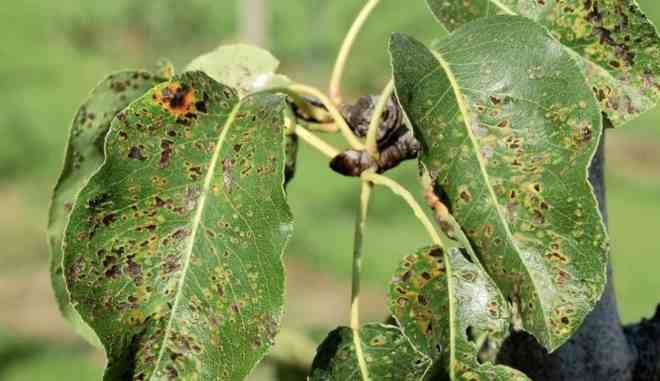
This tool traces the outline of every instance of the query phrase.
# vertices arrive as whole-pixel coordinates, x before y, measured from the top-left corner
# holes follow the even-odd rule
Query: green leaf
[[[426,380],[429,375],[432,363],[431,359],[417,350],[401,331],[400,327],[384,324],[371,323],[363,326],[359,331],[362,349],[366,361],[370,379],[382,381],[417,381]],[[356,354],[352,329],[345,327],[340,327],[329,334],[319,348],[312,367],[311,381],[363,381],[363,376],[359,368]]]
[[[240,100],[234,90],[218,83],[201,72],[188,72],[157,86],[117,116],[107,137],[105,162],[80,193],[65,235],[65,275],[73,302],[83,318],[99,335],[109,358],[105,380],[241,379],[248,375],[272,344],[279,327],[283,308],[284,274],[281,257],[292,230],[292,219],[283,192],[284,153],[283,114],[286,104],[283,97],[261,94]]]
[[[100,342],[94,333],[82,320],[79,315],[71,306],[62,270],[62,237],[77,195],[86,182],[101,165],[104,158],[103,143],[111,122],[115,115],[163,79],[143,71],[124,71],[109,76],[96,87],[78,111],[73,121],[63,169],[54,191],[49,214],[48,235],[50,250],[50,265],[52,284],[58,304],[63,315],[73,326],[76,331],[93,345],[100,347]]]
[[[606,280],[608,237],[587,176],[588,169],[602,133],[602,121],[598,105],[571,57],[541,26],[525,18],[514,16],[498,16],[472,22],[454,33],[433,52],[409,37],[394,35],[390,46],[398,98],[423,147],[421,159],[453,214],[473,244],[485,268],[520,312],[524,329],[533,334],[550,350],[556,349],[573,334],[601,296]]]
[[[492,365],[502,342],[509,334],[510,311],[506,301],[494,283],[474,258],[462,253],[461,249],[455,248],[446,251],[432,247],[423,249],[414,255],[406,257],[391,285],[390,294],[390,310],[403,328],[403,333],[423,352],[433,359],[441,358],[446,372],[451,380],[500,380],[504,381],[529,380],[525,375],[511,368]]]
[[[420,249],[416,254],[406,257],[391,281],[388,305],[397,325],[369,324],[362,327],[359,332],[370,380],[419,380],[436,379],[442,374],[453,380],[484,380],[529,381],[525,375],[513,369],[492,364],[501,344],[509,332],[510,312],[506,301],[496,286],[475,259],[464,255],[458,247],[446,251],[436,247]],[[363,380],[358,363],[352,329],[340,328],[330,334],[319,348],[318,353],[313,365],[312,380]]]
[[[279,66],[279,62],[270,52],[254,46],[242,44],[221,46],[213,51],[197,58],[190,63],[186,70],[190,71],[201,70],[217,81],[238,90],[240,97],[259,91],[266,90],[270,88],[289,85],[290,81],[287,77],[275,73]]]
[[[655,106],[660,96],[660,38],[654,25],[642,12],[635,0],[610,0],[591,1],[580,0],[550,1],[486,0],[426,0],[429,6],[437,18],[448,30],[453,31],[465,23],[477,18],[500,14],[517,14],[536,21],[550,30],[553,36],[567,46],[578,60],[606,115],[615,127],[622,125]]]
[[[237,89],[241,97],[258,92],[289,85],[291,81],[286,77],[276,73],[280,63],[270,52],[251,45],[239,44],[221,46],[214,51],[198,57],[189,64],[187,71],[199,70],[203,71],[212,78],[219,82]],[[295,175],[298,155],[298,140],[296,134],[287,136],[286,151],[285,182],[285,188]]]

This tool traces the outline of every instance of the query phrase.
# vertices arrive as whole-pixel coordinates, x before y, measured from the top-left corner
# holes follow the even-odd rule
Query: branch
[[[658,305],[654,316],[651,320],[644,319],[637,324],[624,327],[624,332],[629,342],[637,352],[637,364],[634,371],[633,380],[639,380],[660,381],[660,305]]]
[[[361,375],[363,381],[369,381],[370,379],[367,363],[363,350],[363,346],[360,334],[359,303],[360,283],[361,277],[362,261],[364,249],[363,243],[367,220],[369,203],[373,187],[373,184],[367,181],[361,181],[361,188],[360,201],[356,219],[354,243],[351,300],[350,326],[353,333],[353,338],[356,354]]]

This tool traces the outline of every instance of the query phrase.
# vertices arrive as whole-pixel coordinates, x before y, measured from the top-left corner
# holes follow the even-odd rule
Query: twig
[[[317,89],[313,88],[313,87],[300,84],[295,84],[285,88],[292,92],[297,94],[308,95],[316,98],[321,101],[333,118],[335,123],[351,147],[357,150],[364,150],[365,146],[356,136],[348,125],[336,106],[327,96]]]
[[[329,158],[333,158],[337,156],[340,152],[335,148],[309,131],[299,126],[295,127],[295,132],[303,141],[319,151]]]
[[[381,123],[382,115],[394,90],[394,83],[392,79],[390,81],[383,91],[377,103],[370,122],[366,142],[366,149],[371,158],[375,161],[379,161],[378,133]]]
[[[378,4],[379,4],[380,0],[369,0],[358,15],[345,38],[337,58],[332,75],[329,89],[331,97],[336,104],[341,104],[341,82],[348,58],[359,33],[365,24],[370,15]]]
[[[314,131],[324,133],[337,133],[339,130],[336,124],[332,123],[325,123],[319,124],[315,123],[311,123],[306,125],[306,128],[311,131]]]
[[[363,242],[367,219],[369,202],[373,185],[368,181],[362,181],[361,189],[360,202],[356,219],[353,256],[352,286],[351,299],[351,309],[350,324],[353,334],[353,339],[357,358],[363,381],[369,381],[370,379],[365,357],[362,348],[362,341],[360,337],[359,302],[360,285],[363,250]]]
[[[394,193],[402,197],[413,211],[415,215],[424,227],[431,238],[432,242],[439,247],[444,248],[447,246],[436,230],[433,224],[420,206],[410,192],[397,182],[385,176],[368,171],[362,174],[362,179],[373,183],[377,185],[384,186],[388,188]]]

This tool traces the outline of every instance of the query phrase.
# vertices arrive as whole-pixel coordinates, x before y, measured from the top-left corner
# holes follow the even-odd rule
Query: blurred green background
[[[59,173],[67,132],[74,111],[94,85],[108,73],[122,68],[151,67],[160,57],[169,57],[180,69],[192,58],[219,45],[241,40],[240,1],[168,0],[151,1],[27,0],[5,3],[0,8],[0,86],[0,240],[3,244],[0,253],[0,381],[100,380],[104,357],[77,338],[60,317],[50,289],[45,229],[50,191]],[[349,303],[351,240],[358,185],[354,180],[341,178],[328,171],[326,161],[316,153],[303,148],[297,178],[291,187],[291,202],[297,221],[296,235],[288,253],[289,284],[286,326],[322,334],[347,321]],[[616,285],[623,319],[628,323],[650,315],[660,298],[660,240],[656,239],[660,228],[660,111],[651,112],[625,128],[608,133],[608,194]],[[353,0],[268,0],[266,44],[283,62],[283,72],[299,81],[325,87],[338,46],[362,2]],[[427,41],[443,34],[423,5],[423,1],[384,0],[355,47],[345,84],[349,95],[375,93],[386,83],[389,67],[385,45],[390,31],[403,31]],[[384,318],[385,283],[401,257],[426,242],[425,235],[409,211],[387,192],[378,192],[373,205],[367,240],[365,318]],[[409,163],[396,170],[394,176],[416,189],[415,166]],[[660,23],[660,3],[655,0],[639,0],[653,20]],[[267,381],[270,370],[262,367],[253,379]]]

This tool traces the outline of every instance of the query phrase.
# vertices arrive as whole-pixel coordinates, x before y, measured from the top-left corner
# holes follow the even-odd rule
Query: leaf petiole
[[[378,132],[383,113],[394,90],[394,81],[391,79],[383,91],[375,107],[368,130],[366,141],[366,149],[371,158],[377,161],[380,155],[378,147]]]
[[[306,127],[309,131],[313,131],[323,133],[328,133],[333,134],[339,132],[339,130],[336,124],[334,123],[326,123],[318,124],[314,123],[310,123],[306,125]]]
[[[366,171],[361,176],[364,181],[369,181],[376,185],[387,187],[394,193],[401,197],[407,203],[426,230],[434,244],[442,248],[446,248],[447,246],[436,230],[434,226],[419,204],[407,189],[395,181],[385,176],[376,174],[375,172]]]
[[[321,103],[325,106],[332,117],[337,127],[351,147],[352,148],[360,151],[365,149],[364,145],[353,132],[346,122],[344,118],[339,111],[335,103],[319,90],[310,86],[299,84],[294,84],[286,88],[288,95],[292,92],[301,95],[306,95],[314,97],[321,101]]]
[[[340,154],[339,150],[329,144],[311,132],[306,129],[296,125],[295,130],[295,134],[305,142],[326,156],[332,159],[333,158]]]
[[[380,2],[380,0],[369,0],[365,5],[356,18],[345,38],[339,52],[333,71],[330,83],[329,91],[334,103],[341,104],[341,83],[348,59],[359,33],[361,31],[369,17],[373,11]]]

